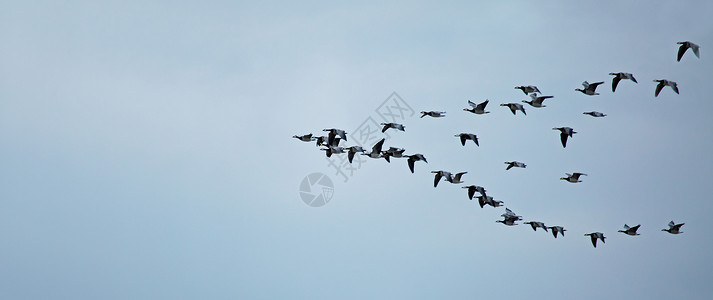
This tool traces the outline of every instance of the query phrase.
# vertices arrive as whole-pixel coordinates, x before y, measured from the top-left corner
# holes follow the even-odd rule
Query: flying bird
[[[321,148],[320,150],[326,151],[326,153],[327,157],[331,157],[332,154],[337,154],[344,153],[345,148],[331,145],[327,145],[327,148]]]
[[[473,113],[476,114],[485,114],[490,113],[489,111],[485,111],[485,107],[486,107],[489,101],[489,100],[486,99],[485,101],[479,104],[475,104],[475,103],[469,100],[468,99],[468,104],[473,108],[469,109],[463,109],[464,111],[468,111]]]
[[[423,161],[427,163],[428,163],[424,155],[420,154],[414,154],[412,155],[406,155],[407,158],[408,156],[408,165],[411,172],[412,173],[414,173],[414,163],[417,161]]]
[[[543,105],[543,101],[546,99],[553,98],[553,96],[537,96],[536,92],[535,93],[530,94],[530,96],[532,100],[531,101],[523,100],[521,101],[530,105],[537,108],[545,107],[547,106]]]
[[[348,159],[349,163],[352,163],[354,157],[357,152],[362,153],[366,152],[365,151],[361,146],[352,146],[348,148],[347,147],[348,153]]]
[[[445,117],[446,112],[436,111],[421,111],[421,115],[422,114],[420,118],[422,118],[428,115],[428,116],[433,117]]]
[[[382,156],[382,152],[381,150],[383,146],[385,139],[386,138],[383,138],[372,147],[372,151],[368,153],[362,153],[362,155],[366,155],[372,158],[381,158]]]
[[[579,91],[587,95],[598,95],[600,94],[595,92],[596,89],[598,85],[605,83],[603,82],[599,82],[591,83],[591,84],[586,81],[585,80],[582,84],[584,87],[584,89],[575,89],[575,91]]]
[[[452,175],[450,172],[439,170],[441,171],[431,171],[431,173],[435,173],[434,184],[434,188],[437,187],[438,184],[441,178],[444,177],[446,181],[452,181]]]
[[[568,176],[566,177],[561,177],[560,180],[565,180],[571,183],[574,183],[583,182],[578,178],[583,175],[586,176],[587,176],[587,174],[581,173],[575,173],[569,174],[571,173],[564,173]]]
[[[612,81],[612,92],[615,92],[617,86],[619,82],[623,79],[629,79],[636,83],[638,83],[637,81],[631,73],[617,72],[619,73],[609,73],[609,75],[611,75],[615,76]]]
[[[382,133],[384,133],[387,129],[392,128],[402,131],[405,131],[405,129],[404,125],[396,123],[380,123],[380,125],[384,125],[383,130],[382,128]]]
[[[671,87],[676,94],[679,94],[679,90],[676,82],[664,79],[660,79],[662,80],[653,80],[654,82],[658,82],[655,92],[655,97],[657,97],[661,91],[665,86],[667,86]]]
[[[630,227],[626,224],[624,224],[624,230],[618,230],[618,232],[621,232],[631,236],[641,235],[637,233],[637,231],[641,225],[640,224],[632,227]]]
[[[500,104],[500,106],[506,106],[510,109],[513,114],[514,115],[515,115],[517,110],[523,111],[521,112],[526,115],[525,109],[524,109],[523,105],[522,105],[518,103],[507,103],[505,104]]]
[[[484,196],[486,195],[485,192],[486,192],[484,188],[482,186],[470,185],[471,186],[467,186],[461,187],[469,190],[467,191],[469,199],[472,200],[475,194],[475,192],[477,192]]]
[[[336,136],[338,135],[339,137],[345,141],[347,141],[346,133],[344,130],[333,128],[329,129],[323,129],[323,131],[329,132],[328,137],[328,142],[327,140],[328,145],[334,145],[334,141]]]
[[[607,115],[605,114],[600,112],[594,111],[590,111],[592,112],[586,112],[582,113],[585,114],[595,117],[604,117]]]
[[[467,133],[461,133],[454,136],[459,137],[460,137],[460,140],[463,146],[465,146],[466,141],[469,140],[473,140],[476,145],[479,146],[479,144],[477,136],[475,134]]]
[[[506,168],[506,170],[508,170],[514,167],[525,168],[526,168],[526,165],[523,163],[515,161],[507,162],[507,161],[504,163],[509,165]]]
[[[563,148],[566,148],[567,141],[568,137],[570,138],[574,136],[572,135],[578,133],[571,128],[569,127],[555,127],[557,128],[553,128],[553,130],[558,130],[562,133],[560,133],[561,142],[563,146]]]
[[[309,133],[311,134],[301,135],[303,136],[294,135],[293,138],[296,138],[302,141],[307,142],[313,141],[317,138],[313,137],[313,134]]]
[[[564,232],[567,230],[562,227],[563,226],[553,226],[547,228],[551,229],[555,239],[556,237],[557,239],[557,234],[559,233],[563,236],[564,236]]]
[[[605,243],[605,238],[606,238],[603,233],[599,232],[593,232],[595,233],[589,233],[584,235],[586,236],[590,236],[593,246],[596,248],[597,239],[601,239],[602,243]]]
[[[678,234],[683,233],[680,229],[685,223],[676,224],[672,221],[670,221],[668,225],[669,227],[669,229],[662,229],[662,231],[666,231],[672,234]]]
[[[543,228],[547,233],[547,228],[543,222],[532,221],[530,222],[524,222],[524,224],[528,224],[532,227],[535,232],[537,228]]]
[[[485,205],[489,205],[494,207],[498,207],[502,206],[503,202],[504,201],[497,201],[491,196],[484,195],[482,196],[478,196],[477,198],[479,204],[482,209]]]
[[[677,61],[681,62],[680,61],[685,52],[690,48],[693,52],[697,58],[700,58],[699,53],[699,45],[693,43],[689,41],[685,41],[683,42],[678,42],[676,43],[681,45],[679,48],[678,52]]]
[[[454,184],[459,184],[465,182],[461,180],[461,178],[463,175],[469,173],[467,172],[458,172],[460,173],[455,173],[457,174],[453,177],[450,177],[450,180],[447,176],[446,179],[446,180]]]
[[[539,89],[535,86],[530,85],[528,86],[516,86],[515,89],[519,89],[523,91],[526,95],[530,93],[541,93]]]

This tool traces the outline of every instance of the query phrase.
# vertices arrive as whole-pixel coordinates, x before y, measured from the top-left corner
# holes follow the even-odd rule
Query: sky
[[[398,1],[357,3],[196,1],[0,1],[0,299],[452,299],[510,297],[565,299],[633,298],[638,299],[713,298],[713,226],[709,188],[713,181],[713,125],[710,83],[713,78],[713,3],[709,1],[602,1],[582,3],[555,1],[509,1],[505,3]],[[406,132],[387,131],[385,146],[426,155],[428,163],[418,162],[412,175],[403,159],[367,160],[346,177],[340,175],[313,143],[304,143],[291,137],[337,127],[348,131],[347,147],[359,141],[356,130],[366,121],[383,122],[378,108],[396,97],[417,113],[400,118]],[[562,238],[522,225],[509,227],[495,222],[505,208],[479,207],[460,186],[444,182],[433,188],[433,170],[466,171],[463,185],[478,184],[527,221],[563,226],[568,230]],[[300,195],[300,182],[311,173],[323,173],[333,181],[332,199],[322,207],[306,206]],[[527,115],[515,114],[497,104],[529,99],[513,86],[533,84],[551,98],[543,109],[526,106]],[[700,44],[700,59],[689,52],[677,63],[677,42],[688,40]],[[679,96],[667,88],[654,98],[655,78],[678,81]],[[578,132],[563,149],[553,127],[570,126]],[[632,72],[639,82],[622,81],[612,94],[610,72]],[[584,81],[604,81],[595,97],[573,91]],[[486,116],[464,112],[468,99],[477,103],[490,99]],[[480,145],[461,146],[455,133],[477,133]],[[660,231],[670,220],[685,223],[679,236]],[[607,236],[606,243],[594,248],[585,233],[600,231]],[[617,232],[625,224],[641,224],[640,236],[631,237]],[[572,171],[589,174],[573,185],[557,179]],[[447,111],[445,118],[418,118],[421,110]],[[504,161],[526,162],[528,168],[505,170]],[[581,113],[594,110],[608,114],[596,119]]]

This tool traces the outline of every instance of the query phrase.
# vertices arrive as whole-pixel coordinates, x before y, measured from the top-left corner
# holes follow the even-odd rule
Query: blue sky
[[[4,299],[177,299],[371,298],[458,299],[477,297],[703,299],[712,298],[713,254],[708,186],[713,178],[713,122],[709,83],[712,79],[713,4],[706,1],[670,2],[599,1],[586,4],[516,1],[501,4],[405,2],[367,2],[354,5],[312,2],[235,3],[231,1],[126,3],[121,1],[0,1],[0,234],[0,297]],[[446,110],[442,119],[405,118],[406,132],[391,132],[387,144],[425,155],[430,163],[418,163],[412,175],[403,160],[370,160],[345,183],[332,171],[320,150],[290,137],[332,127],[354,130],[394,91],[415,110]],[[522,225],[510,227],[495,223],[504,208],[477,207],[460,187],[443,183],[434,190],[430,170],[468,171],[465,184],[479,184],[525,219],[568,228],[564,239]],[[302,203],[298,190],[303,177],[313,172],[327,173],[335,183],[335,195],[329,204],[315,209]],[[526,107],[528,116],[514,115],[498,104],[528,99],[513,86],[535,84],[550,98],[541,109]],[[676,63],[677,42],[686,40],[702,45],[700,60],[690,53]],[[632,72],[640,83],[624,82],[611,94],[609,72]],[[490,114],[478,116],[462,111],[468,100],[479,102],[490,98]],[[563,150],[552,127],[571,126],[578,132]],[[667,89],[654,99],[655,78],[678,81],[680,96]],[[605,81],[593,98],[574,91],[584,81]],[[481,147],[461,146],[454,133],[477,133]],[[594,249],[583,233],[604,232],[608,242]],[[660,232],[670,220],[686,223],[680,236]],[[572,171],[588,173],[582,183],[570,184],[557,179]],[[615,232],[625,224],[643,224],[636,238]],[[504,161],[521,160],[528,168],[505,171]],[[581,114],[592,109],[609,114],[603,119]]]

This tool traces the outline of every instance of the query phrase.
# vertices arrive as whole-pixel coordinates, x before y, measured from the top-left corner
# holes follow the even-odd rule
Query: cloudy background
[[[709,1],[602,1],[579,4],[557,1],[521,1],[502,4],[371,2],[348,5],[313,2],[272,2],[237,4],[232,1],[153,1],[129,3],[122,1],[0,1],[0,299],[255,299],[288,298],[337,299],[392,298],[460,299],[476,297],[702,299],[713,298],[713,250],[710,191],[713,180],[713,104],[709,87],[713,76],[713,3]],[[370,116],[380,123],[376,109],[395,91],[413,110],[446,110],[446,119],[405,117],[406,132],[390,132],[387,144],[425,155],[430,163],[416,162],[416,174],[409,173],[405,160],[368,160],[345,181],[313,145],[290,137],[334,127],[352,132]],[[467,171],[465,183],[485,186],[490,194],[526,219],[567,227],[566,237],[558,238],[525,225],[510,227],[495,223],[504,208],[478,207],[459,186],[443,183],[434,190],[430,170]],[[304,204],[298,192],[301,179],[313,172],[327,173],[335,183],[334,198],[319,209]],[[544,94],[553,96],[542,109],[527,107],[528,116],[514,115],[498,104],[528,99],[513,86],[536,84]],[[686,40],[701,44],[700,60],[690,52],[676,63],[677,42]],[[625,81],[611,94],[609,72],[632,72],[640,83]],[[469,100],[479,102],[490,98],[489,114],[477,116],[463,111]],[[564,150],[553,127],[570,126],[578,132]],[[681,95],[666,88],[654,99],[655,78],[678,81]],[[605,82],[592,97],[574,91],[584,80]],[[477,133],[481,147],[461,146],[454,133]],[[660,232],[670,220],[686,223],[681,236]],[[603,231],[608,241],[594,249],[584,233]],[[578,185],[557,180],[567,172],[588,173]],[[625,224],[643,224],[636,238],[615,232]],[[505,160],[523,161],[528,168],[505,171]],[[603,119],[581,114],[592,109],[609,114]]]

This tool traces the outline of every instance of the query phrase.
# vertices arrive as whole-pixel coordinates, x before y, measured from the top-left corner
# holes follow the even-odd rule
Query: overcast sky
[[[583,5],[562,1],[514,1],[506,4],[366,2],[350,5],[314,2],[156,1],[0,1],[0,293],[1,299],[395,299],[548,298],[713,299],[713,227],[710,187],[713,182],[713,93],[709,88],[713,75],[713,1],[590,1]],[[349,132],[347,147],[359,141],[355,130],[369,118],[382,123],[377,109],[394,91],[411,109],[447,111],[445,119],[405,115],[399,122],[406,126],[406,132],[388,131],[386,145],[427,156],[411,175],[404,159],[369,159],[346,178],[329,165],[322,150],[290,137],[337,127]],[[566,227],[567,233],[558,238],[525,225],[509,227],[495,222],[505,208],[479,207],[460,187],[443,181],[435,190],[431,170],[467,171],[464,185],[478,184],[523,218]],[[327,174],[335,184],[332,200],[322,207],[307,206],[299,196],[302,178],[315,171]],[[513,115],[499,104],[529,99],[513,86],[533,84],[551,98],[543,109],[526,106],[527,115]],[[677,63],[677,42],[687,40],[700,44],[700,59],[689,52]],[[553,127],[570,126],[578,132],[563,149]],[[639,82],[622,81],[612,94],[610,72],[632,72]],[[594,97],[574,91],[584,81],[605,81]],[[655,78],[677,81],[680,95],[667,88],[654,98]],[[490,99],[486,116],[464,112],[468,99],[478,103]],[[454,133],[477,133],[480,145],[461,146]],[[670,220],[687,223],[679,236],[660,231]],[[594,248],[584,233],[603,231],[608,241]],[[557,179],[572,171],[589,174],[573,185]],[[636,238],[616,232],[625,224],[642,225]],[[505,160],[526,162],[528,168],[505,171]],[[609,116],[597,119],[581,113],[595,109]]]

